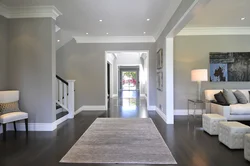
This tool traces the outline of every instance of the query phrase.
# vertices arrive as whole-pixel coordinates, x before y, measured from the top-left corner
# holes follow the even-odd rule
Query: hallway
[[[106,117],[117,118],[147,118],[149,117],[147,109],[147,103],[146,99],[140,98],[140,92],[136,90],[132,90],[128,91],[125,90],[121,91],[120,90],[119,96],[118,98],[114,98],[109,100],[108,107],[109,108],[107,112],[106,113]]]

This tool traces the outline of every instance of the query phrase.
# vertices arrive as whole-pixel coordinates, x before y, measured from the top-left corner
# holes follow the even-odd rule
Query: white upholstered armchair
[[[26,135],[27,133],[28,135],[28,114],[19,110],[18,102],[19,100],[19,91],[0,91],[0,125],[4,126],[3,127],[3,139],[6,140],[6,124],[9,123],[13,123],[15,132],[16,132],[16,121],[25,120]]]

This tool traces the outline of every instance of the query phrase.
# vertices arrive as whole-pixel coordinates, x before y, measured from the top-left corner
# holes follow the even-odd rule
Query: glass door
[[[119,70],[120,70],[119,79],[120,84],[119,85],[119,93],[121,98],[136,98],[138,97],[140,84],[139,79],[139,67],[120,67]]]

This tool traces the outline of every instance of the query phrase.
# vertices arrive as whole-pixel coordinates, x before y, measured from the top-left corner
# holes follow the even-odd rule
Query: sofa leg
[[[3,139],[5,142],[6,138],[6,124],[2,124],[3,128]]]
[[[15,134],[17,130],[16,129],[16,122],[15,121],[13,122],[14,128]]]
[[[28,137],[28,119],[25,119],[25,122],[26,134]]]

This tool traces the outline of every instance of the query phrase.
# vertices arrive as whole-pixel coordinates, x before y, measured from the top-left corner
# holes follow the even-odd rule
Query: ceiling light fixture
[[[60,42],[60,40],[57,40],[57,42]]]
[[[146,34],[146,32],[143,32],[143,34]]]
[[[147,20],[148,21],[150,21],[149,17]]]
[[[110,33],[105,33],[108,35]]]
[[[100,19],[99,22],[100,22],[104,21]]]
[[[242,17],[241,19],[242,21],[245,20],[245,17]]]
[[[89,33],[86,33],[87,36]]]

